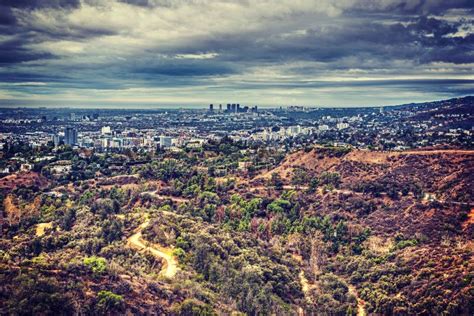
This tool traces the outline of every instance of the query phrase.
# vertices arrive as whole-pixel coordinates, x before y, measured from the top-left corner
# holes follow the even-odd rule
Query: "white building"
[[[349,127],[349,124],[347,123],[339,123],[335,126],[338,127],[336,128],[340,130],[345,129]]]
[[[319,131],[325,131],[329,130],[329,126],[327,125],[319,125],[318,128]]]
[[[109,126],[103,126],[101,129],[101,133],[102,135],[106,135],[111,134],[111,127]]]

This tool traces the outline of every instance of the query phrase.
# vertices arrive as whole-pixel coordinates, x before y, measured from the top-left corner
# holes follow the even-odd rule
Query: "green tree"
[[[84,258],[83,263],[95,274],[102,274],[106,271],[107,267],[107,262],[105,258],[93,256],[91,257]]]

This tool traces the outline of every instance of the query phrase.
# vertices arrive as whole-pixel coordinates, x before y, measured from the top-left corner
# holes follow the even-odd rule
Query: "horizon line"
[[[217,105],[222,104],[222,111],[225,111],[224,106],[234,103],[214,103],[210,102],[206,105],[189,103],[185,105],[178,103],[176,105],[168,104],[147,103],[145,104],[133,104],[125,105],[121,103],[114,102],[113,104],[91,105],[49,105],[27,104],[1,104],[5,100],[0,100],[0,106],[0,110],[23,109],[47,109],[64,110],[68,109],[89,110],[208,110],[209,104]],[[394,107],[401,106],[422,104],[474,97],[474,95],[469,94],[457,97],[424,101],[420,102],[414,102],[394,104],[378,105],[369,105],[363,106],[359,105],[349,106],[345,105],[337,106],[311,105],[302,105],[296,104],[278,105],[258,104],[252,103],[250,106],[243,103],[235,103],[245,107],[246,105],[250,108],[255,106],[269,110],[274,109],[296,107],[301,107],[311,109],[346,109],[369,108]],[[214,112],[218,112],[219,109],[214,108]]]

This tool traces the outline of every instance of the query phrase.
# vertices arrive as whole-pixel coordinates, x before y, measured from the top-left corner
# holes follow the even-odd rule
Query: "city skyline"
[[[0,107],[33,106],[110,108],[197,107],[230,103],[264,106],[300,105],[305,106],[382,106],[438,100],[474,94],[474,59],[473,6],[470,1],[410,1],[392,0],[380,2],[370,1],[271,1],[112,1],[68,0],[46,1],[7,1],[0,2]]]

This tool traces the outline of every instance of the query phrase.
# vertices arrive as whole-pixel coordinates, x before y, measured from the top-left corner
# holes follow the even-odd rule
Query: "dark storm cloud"
[[[15,24],[16,23],[16,19],[10,7],[9,6],[1,5],[0,3],[0,27],[5,26],[10,26]]]
[[[32,72],[21,72],[23,73],[4,71],[6,72],[0,71],[0,82],[5,83],[11,83],[16,84],[14,83],[33,82],[43,82],[56,83],[65,82],[71,79],[66,76],[53,76],[45,74],[39,74],[35,72],[31,73]]]
[[[408,59],[422,63],[428,63],[434,61],[440,61],[458,63],[465,63],[474,62],[472,52],[474,48],[473,36],[461,37],[447,37],[447,35],[454,34],[460,26],[459,22],[451,23],[433,18],[421,17],[409,20],[409,26],[399,23],[388,25],[376,22],[358,21],[350,24],[325,27],[326,31],[322,33],[321,29],[309,29],[302,35],[289,38],[278,35],[256,40],[249,38],[243,40],[239,38],[235,41],[223,37],[220,41],[215,39],[203,43],[200,48],[213,47],[217,50],[227,52],[230,60],[260,60],[275,61],[295,58],[305,60],[328,62],[335,61],[345,57],[360,56],[365,58],[370,57],[388,61],[395,59]],[[228,47],[239,47],[234,50]]]
[[[147,0],[118,0],[121,2],[129,4],[138,6],[142,6],[145,7],[150,5],[150,2]]]
[[[4,41],[0,43],[0,66],[7,64],[15,64],[30,61],[53,58],[55,56],[53,54],[45,52],[37,52],[28,49],[23,46],[26,41],[22,36],[18,36],[13,39]]]
[[[161,75],[181,77],[182,76],[209,76],[231,74],[237,72],[228,65],[212,62],[188,62],[190,61],[182,62],[170,61],[170,62],[154,65],[149,65],[149,64],[137,67],[133,70],[135,73],[148,75],[150,77],[154,75]]]
[[[22,9],[34,9],[55,8],[62,8],[69,9],[76,8],[80,6],[80,0],[2,0],[1,3],[4,6]]]
[[[352,0],[337,2],[326,0],[314,2],[310,0],[253,1],[249,0],[228,2],[169,0],[56,0],[52,1],[0,0],[0,77],[0,83],[42,82],[48,85],[48,93],[68,91],[72,89],[89,89],[100,90],[159,87],[163,88],[205,86],[218,91],[270,89],[312,91],[335,88],[390,88],[406,91],[413,89],[421,93],[443,92],[455,94],[472,91],[474,83],[464,77],[472,75],[474,59],[474,1],[400,0],[379,1],[367,0]],[[30,93],[35,90],[34,86],[27,89],[18,84],[14,90]]]
[[[364,12],[368,11],[395,14],[415,14],[419,15],[440,14],[452,9],[474,9],[474,3],[470,0],[450,0],[446,1],[428,0],[413,0],[391,1],[377,1],[367,0],[357,2],[354,8],[354,12]]]

